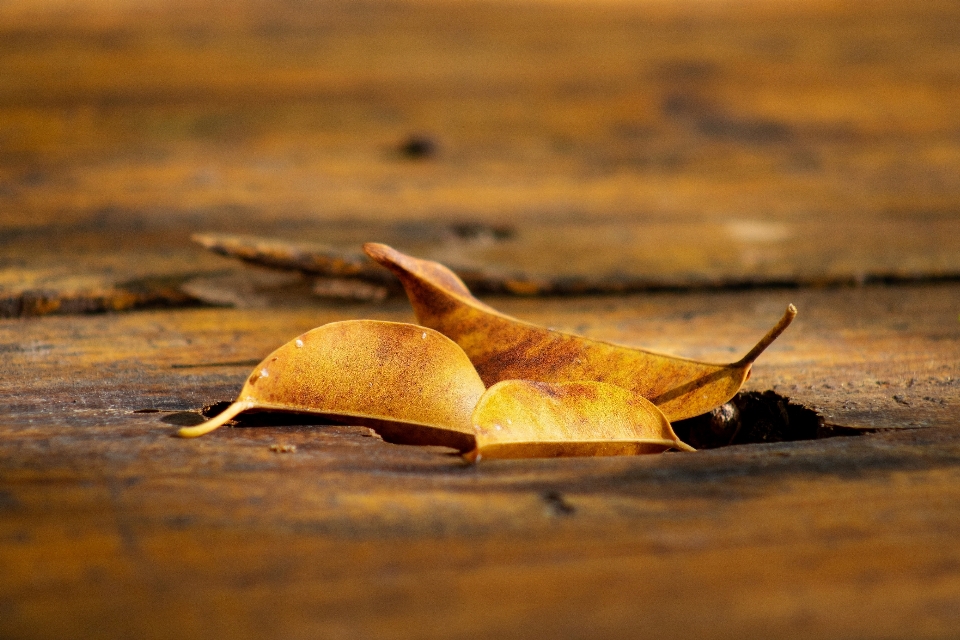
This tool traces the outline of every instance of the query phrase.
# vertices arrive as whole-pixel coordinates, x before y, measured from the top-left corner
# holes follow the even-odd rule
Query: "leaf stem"
[[[252,402],[234,402],[222,412],[213,418],[201,424],[190,427],[184,427],[177,431],[177,436],[185,438],[191,438],[204,435],[215,430],[240,413],[254,406]]]
[[[739,367],[752,364],[759,356],[759,355],[773,343],[793,321],[797,314],[797,309],[793,304],[789,304],[784,314],[778,322],[743,358],[733,365]]]

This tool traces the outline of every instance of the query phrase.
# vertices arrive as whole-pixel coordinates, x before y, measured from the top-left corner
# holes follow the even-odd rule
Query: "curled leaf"
[[[464,349],[487,386],[505,380],[531,380],[549,382],[588,380],[610,383],[641,395],[657,405],[669,420],[678,420],[702,414],[732,398],[748,376],[752,363],[786,328],[796,315],[796,309],[790,304],[781,320],[739,361],[728,364],[714,364],[621,346],[548,329],[507,316],[474,298],[460,279],[442,264],[410,257],[383,244],[369,243],[363,246],[369,256],[395,273],[405,288],[419,322],[448,336]]]
[[[512,380],[497,383],[482,396],[473,414],[477,447],[466,456],[474,460],[480,457],[507,458],[627,455],[647,453],[658,453],[670,448],[692,451],[691,447],[681,442],[660,410],[644,398],[622,388],[605,383],[581,381],[554,384],[528,381]]]
[[[256,367],[233,404],[221,414],[202,424],[181,429],[177,435],[194,438],[214,430],[243,411],[261,409],[312,413],[371,427],[387,441],[406,444],[441,445],[465,451],[474,447],[472,412],[485,387],[466,355],[454,342],[434,330],[410,324],[365,320],[331,323],[312,330],[279,348]]]

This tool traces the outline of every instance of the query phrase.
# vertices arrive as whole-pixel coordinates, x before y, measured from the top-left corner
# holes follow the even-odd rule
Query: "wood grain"
[[[803,8],[760,2],[740,8],[728,3],[444,3],[412,2],[283,4],[254,0],[232,3],[229,16],[215,3],[152,0],[135,4],[19,3],[0,9],[0,221],[2,306],[43,312],[35,298],[92,300],[91,309],[129,306],[129,279],[193,277],[232,268],[187,245],[190,232],[252,233],[354,248],[371,239],[438,260],[570,277],[622,277],[675,285],[754,281],[862,281],[875,274],[938,278],[960,276],[960,91],[960,11],[951,0],[804,3]],[[402,151],[410,135],[432,140],[435,153],[415,159]],[[483,231],[492,227],[511,229],[505,238]]]
[[[118,0],[110,3],[24,0],[0,5],[0,316],[0,341],[0,637],[17,640],[59,638],[614,638],[955,638],[960,618],[960,285],[950,281],[960,271],[960,5],[951,0],[784,3],[774,0],[396,2]],[[634,277],[688,287],[746,279],[865,282],[881,271],[932,282],[898,286],[745,290],[545,299],[487,299],[510,315],[598,338],[719,362],[740,354],[793,302],[799,319],[757,363],[748,388],[771,389],[819,412],[828,424],[875,430],[857,437],[727,447],[691,454],[593,459],[491,461],[467,467],[447,449],[389,445],[363,427],[292,424],[273,418],[189,442],[171,437],[206,405],[233,398],[254,363],[290,338],[325,322],[360,317],[410,321],[413,315],[401,299],[377,305],[321,301],[302,278],[239,266],[189,243],[195,232],[244,233],[353,248],[377,240],[432,259],[573,277]],[[174,308],[201,300],[237,308]]]
[[[267,426],[229,429],[189,442],[171,436],[200,406],[234,397],[251,364],[280,343],[317,324],[354,316],[407,321],[411,312],[400,302],[382,306],[322,304],[271,311],[208,309],[1,321],[0,332],[8,374],[0,384],[8,412],[0,429],[0,635],[11,638],[233,635],[237,637],[522,637],[543,632],[560,637],[651,635],[667,637],[951,637],[960,604],[958,473],[960,468],[957,285],[792,292],[801,312],[795,325],[761,358],[748,385],[775,389],[823,412],[829,421],[878,427],[926,426],[827,440],[729,447],[708,452],[629,458],[497,461],[466,467],[450,449],[389,445],[361,427]],[[728,293],[694,295],[661,294],[617,299],[493,300],[511,314],[596,336],[707,358],[740,351],[783,305],[782,292]],[[275,445],[295,444],[297,453],[275,454]]]

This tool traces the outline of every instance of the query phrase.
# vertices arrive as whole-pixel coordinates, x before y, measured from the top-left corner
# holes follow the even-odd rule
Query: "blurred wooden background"
[[[351,245],[374,238],[439,258],[514,266],[535,272],[639,274],[668,284],[717,281],[960,276],[960,48],[956,2],[724,2],[306,2],[179,3],[175,1],[83,3],[14,2],[0,6],[0,220],[5,238],[0,286],[9,316],[23,291],[91,298],[131,279],[205,273],[228,267],[188,244],[194,231],[250,233]],[[410,136],[426,139],[436,153],[417,162],[401,149]],[[491,238],[490,228],[506,229],[508,237]]]
[[[390,2],[117,0],[98,2],[20,0],[0,3],[0,344],[7,370],[0,389],[0,638],[382,637],[953,638],[960,626],[960,4],[956,2],[716,0]],[[736,359],[793,300],[801,310],[797,323],[757,365],[750,388],[776,391],[818,411],[828,424],[879,431],[856,437],[730,447],[695,454],[613,459],[504,461],[465,467],[443,450],[390,446],[359,427],[279,426],[227,430],[191,443],[167,437],[206,404],[233,398],[251,363],[304,330],[331,320],[360,317],[411,320],[403,300],[370,305],[315,299],[299,276],[261,271],[205,252],[188,239],[195,232],[245,233],[352,248],[370,239],[445,261],[564,276],[645,278],[669,292],[603,297],[500,299],[491,303],[523,318],[602,338],[718,361]],[[295,455],[270,452],[276,443],[297,444]],[[238,308],[204,307],[213,299]]]

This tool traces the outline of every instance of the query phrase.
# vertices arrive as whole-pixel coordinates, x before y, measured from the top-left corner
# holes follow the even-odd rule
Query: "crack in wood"
[[[863,434],[874,430],[827,424],[819,413],[802,405],[792,403],[788,397],[770,390],[762,392],[747,391],[739,393],[729,402],[706,414],[673,423],[675,431],[681,439],[699,449],[706,449],[743,444],[808,440],[832,437]]]

